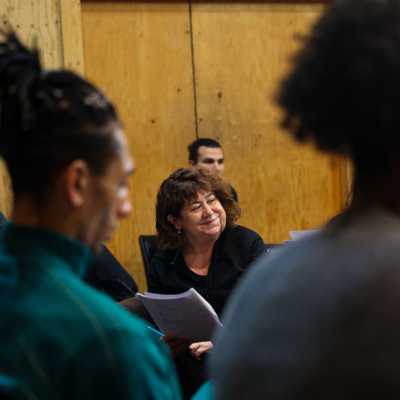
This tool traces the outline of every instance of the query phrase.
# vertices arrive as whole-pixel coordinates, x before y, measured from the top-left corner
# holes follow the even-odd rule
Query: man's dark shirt
[[[99,290],[106,293],[118,302],[134,296],[138,290],[136,282],[122,266],[104,244],[100,252],[89,267],[86,275],[85,276],[85,282]]]

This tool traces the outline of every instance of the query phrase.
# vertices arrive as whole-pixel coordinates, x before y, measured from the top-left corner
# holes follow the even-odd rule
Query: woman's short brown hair
[[[176,218],[180,217],[182,210],[187,203],[195,198],[200,190],[209,191],[213,193],[220,202],[226,213],[226,225],[230,226],[234,225],[240,215],[240,209],[236,201],[233,199],[231,186],[218,177],[196,168],[180,168],[171,174],[161,185],[157,195],[156,212],[156,227],[158,235],[158,243],[161,248],[181,248],[184,244],[184,236],[179,233],[174,226],[168,219],[169,214]]]

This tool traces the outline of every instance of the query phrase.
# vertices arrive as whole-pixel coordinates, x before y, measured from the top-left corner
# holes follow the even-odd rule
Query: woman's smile
[[[208,225],[213,224],[219,220],[218,215],[217,215],[213,216],[213,218],[209,219],[208,219],[200,223],[200,225]]]

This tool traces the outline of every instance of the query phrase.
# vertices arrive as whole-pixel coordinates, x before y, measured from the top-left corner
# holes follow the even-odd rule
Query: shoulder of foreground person
[[[108,399],[160,399],[173,400],[181,398],[174,367],[172,363],[168,349],[163,342],[151,334],[144,321],[130,314],[108,297],[85,285],[77,284],[76,294],[81,294],[81,323],[85,328],[73,349],[66,355],[67,375],[62,378],[63,383],[69,382],[64,399],[81,399],[85,398]]]
[[[18,380],[24,389],[25,398],[76,400],[85,399],[165,399],[169,400],[180,399],[180,393],[174,369],[166,346],[159,340],[153,337],[143,321],[127,312],[107,296],[86,285],[65,268],[56,272],[52,271],[41,279],[39,289],[33,289],[11,304],[5,303],[4,307],[1,356],[3,372]],[[16,295],[11,292],[12,298],[17,299]]]
[[[141,324],[134,327],[121,328],[106,331],[105,335],[99,340],[91,340],[82,343],[73,358],[69,369],[70,373],[67,379],[70,383],[66,393],[65,399],[81,399],[85,398],[108,399],[135,399],[173,400],[181,398],[180,390],[173,365],[168,352],[161,340],[152,337],[148,329]]]
[[[258,260],[238,287],[226,309],[223,321],[225,327],[217,334],[214,351],[211,355],[211,378],[215,381],[216,399],[267,398],[274,400],[293,398],[305,398],[307,383],[316,378],[315,371],[333,371],[327,378],[333,377],[336,373],[348,383],[357,377],[366,355],[377,356],[378,350],[383,352],[387,358],[381,372],[389,365],[397,366],[400,351],[389,351],[395,345],[390,336],[397,337],[392,331],[400,324],[393,325],[391,321],[395,304],[397,309],[400,294],[396,284],[400,281],[398,242],[399,234],[393,235],[384,224],[378,235],[374,229],[343,230],[339,233],[325,231],[311,238],[285,245],[272,254]],[[378,342],[385,346],[376,347],[375,330],[377,335],[387,338]],[[361,351],[360,337],[371,352]],[[345,324],[349,317],[352,321],[362,318],[359,323]],[[345,394],[345,385],[334,390],[342,390]],[[325,382],[325,390],[332,382]],[[325,365],[321,367],[320,360],[325,360]]]
[[[47,369],[52,382],[50,391],[62,395],[66,400],[77,399],[165,399],[169,400],[180,399],[180,392],[174,368],[167,347],[159,340],[153,336],[142,320],[130,314],[106,295],[90,287],[67,272],[61,272],[57,276],[62,282],[65,290],[52,293],[55,301],[59,303],[59,314],[52,314],[47,330],[51,329],[53,336],[45,341],[50,340],[55,351],[44,353],[47,344],[41,340],[35,347],[42,358],[42,363]]]

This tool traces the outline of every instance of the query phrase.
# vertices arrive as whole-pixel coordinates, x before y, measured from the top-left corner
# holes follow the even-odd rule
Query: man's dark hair
[[[215,148],[222,148],[222,147],[219,142],[213,139],[209,138],[199,138],[194,141],[188,146],[189,156],[189,161],[193,163],[194,164],[196,164],[198,159],[198,150],[200,146]]]
[[[101,174],[110,158],[115,154],[117,145],[111,133],[119,123],[115,108],[98,89],[74,73],[64,70],[46,71],[42,68],[37,51],[24,47],[14,33],[1,33],[4,38],[0,45],[0,153],[4,158],[10,174],[14,195],[29,194],[38,199],[43,199],[60,171],[75,159],[81,159],[86,161],[94,174]]]
[[[327,151],[349,155],[360,170],[375,172],[387,167],[387,149],[397,149],[400,143],[400,136],[398,132],[400,125],[400,2],[396,0],[336,0],[314,27],[303,48],[295,59],[294,68],[282,85],[277,100],[287,113],[282,124],[296,138],[301,141],[311,139],[320,148]]]

